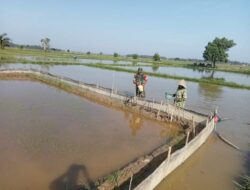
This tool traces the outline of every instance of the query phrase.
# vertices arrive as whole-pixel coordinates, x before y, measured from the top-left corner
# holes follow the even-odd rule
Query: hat
[[[180,80],[178,84],[179,86],[183,86],[185,89],[187,87],[186,84],[185,80],[181,79],[183,80]]]

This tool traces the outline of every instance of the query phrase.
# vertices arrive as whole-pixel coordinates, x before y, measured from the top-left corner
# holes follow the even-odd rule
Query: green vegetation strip
[[[143,72],[146,74],[150,76],[158,77],[162,78],[166,78],[179,80],[184,79],[187,81],[195,82],[200,83],[212,84],[216,85],[225,86],[233,88],[244,89],[250,90],[250,86],[238,84],[233,82],[227,82],[222,80],[203,78],[199,79],[195,78],[178,76],[165,74],[149,72]],[[128,69],[124,68],[116,67],[107,65],[99,64],[85,64],[86,66],[91,67],[99,68],[109,70],[113,70],[121,72],[135,73],[135,70]]]
[[[59,60],[28,60],[24,58],[20,58],[12,57],[13,56],[8,57],[4,56],[5,57],[0,57],[0,64],[9,64],[16,63],[29,64],[46,65],[52,65],[50,66],[55,65],[84,65],[82,64],[81,63],[72,61],[73,62],[57,59]]]
[[[186,63],[180,63],[172,62],[168,61],[170,62],[151,63],[151,65],[148,64],[151,62],[142,62],[146,64],[115,64],[117,63],[112,64],[112,66],[125,66],[136,67],[140,66],[147,67],[157,67],[155,68],[162,67],[174,67],[192,69],[201,70],[220,71],[224,72],[233,73],[243,74],[250,75],[250,66],[244,66],[246,67],[238,66],[234,66],[230,65],[222,64],[215,68],[209,67],[205,67],[193,66],[192,64]],[[111,66],[111,64],[109,65]]]
[[[43,50],[31,49],[8,48],[4,48],[6,49],[0,49],[0,62],[4,63],[5,62],[1,61],[1,57],[15,57],[11,59],[13,59],[17,56],[31,56],[43,58],[64,58],[91,59],[103,60],[120,61],[135,62],[140,62],[152,64],[152,66],[157,66],[161,67],[166,66],[177,67],[181,67],[191,69],[205,69],[219,71],[238,73],[245,74],[250,74],[250,66],[233,65],[225,64],[217,64],[216,68],[198,67],[193,66],[193,62],[186,60],[187,61],[181,60],[169,60],[163,59],[160,61],[153,61],[153,59],[149,58],[145,58],[139,57],[135,59],[131,57],[123,56],[114,57],[113,55],[95,54],[89,54],[78,52],[55,51],[44,52]],[[7,60],[9,64],[11,62]],[[14,60],[17,61],[19,60]]]

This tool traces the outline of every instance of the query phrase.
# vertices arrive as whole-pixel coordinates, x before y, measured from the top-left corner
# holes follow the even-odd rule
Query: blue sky
[[[151,55],[157,52],[166,57],[197,58],[201,58],[204,48],[208,41],[212,41],[216,37],[226,37],[235,41],[238,45],[229,50],[229,59],[250,62],[250,0],[150,0],[78,0],[68,1],[62,0],[58,1],[52,0],[0,0],[0,33],[6,32],[13,41],[22,44],[40,44],[40,39],[46,37],[51,38],[51,47],[87,52],[85,51],[109,53],[117,52],[120,54],[125,54],[134,53]]]

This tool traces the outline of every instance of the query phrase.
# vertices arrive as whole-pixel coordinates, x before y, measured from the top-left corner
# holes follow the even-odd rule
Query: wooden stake
[[[188,130],[187,135],[185,145],[189,144],[188,143],[189,137],[190,132]]]
[[[170,122],[172,122],[173,118],[173,114],[174,110],[172,110],[170,118]]]
[[[129,186],[129,190],[131,190],[133,178],[133,174],[132,173]]]
[[[195,132],[196,129],[194,128],[196,128],[194,120],[194,117],[192,115],[192,124],[193,134],[195,137],[196,130]]]
[[[169,163],[171,155],[172,147],[171,145],[168,150],[167,163]]]
[[[159,117],[159,115],[162,108],[163,101],[162,100],[157,114],[157,120]]]

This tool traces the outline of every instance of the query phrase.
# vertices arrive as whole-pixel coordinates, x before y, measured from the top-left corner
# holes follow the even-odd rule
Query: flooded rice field
[[[171,75],[188,77],[195,78],[209,77],[218,78],[223,78],[225,81],[230,82],[234,82],[238,84],[250,86],[250,75],[245,74],[233,73],[228,72],[216,71],[201,69],[192,69],[173,67],[158,67],[144,66],[140,66],[142,67],[144,71],[150,72],[154,72],[163,74],[167,74]],[[114,61],[106,60],[98,60],[84,59],[83,63],[91,63],[95,64],[96,63],[111,64],[115,63]],[[136,71],[140,65],[141,64],[146,64],[144,63],[137,63],[138,67],[136,66],[115,66],[118,67],[130,69]],[[34,66],[36,65],[27,64],[26,66],[21,64],[22,66],[20,67],[31,68],[29,67],[36,68],[41,68],[41,66]],[[115,64],[128,64],[132,62],[117,61],[120,62]],[[11,67],[13,66],[9,65],[4,64],[0,67]],[[48,69],[47,66],[42,66],[44,70]],[[78,65],[76,65],[72,67],[76,67]],[[48,68],[52,68],[54,67],[50,67]]]
[[[73,95],[38,82],[24,81],[0,80],[0,109],[1,107],[0,122],[0,189],[17,189],[24,190],[31,189],[44,190],[48,189],[53,190],[61,190],[68,181],[72,185],[88,183],[126,164],[141,155],[148,153],[171,137],[177,135],[179,129],[174,125],[164,125],[152,120],[145,119],[138,115],[123,111],[120,111],[91,102],[83,98]]]
[[[223,78],[226,80],[224,81],[233,82],[240,84],[246,85],[250,85],[250,75],[234,73],[225,72],[219,71],[215,71],[203,69],[193,69],[174,67],[164,67],[145,66],[141,67],[146,71],[149,72],[153,72],[157,73],[173,75],[178,76],[182,76],[196,78],[208,77],[219,78]],[[137,67],[128,66],[124,67],[123,66],[119,66],[119,67],[126,68],[130,69],[137,70]]]
[[[150,63],[137,62],[127,61],[108,60],[96,59],[86,59],[74,57],[68,58],[48,57],[30,56],[17,56],[17,58],[23,58],[30,61],[42,61],[59,62],[65,63],[67,62],[71,62],[79,64],[79,63],[84,64],[94,64],[98,63],[103,64],[109,64],[107,65],[113,64],[130,65],[150,65]]]
[[[218,124],[217,129],[222,135],[242,149],[242,153],[237,151],[225,144],[214,135],[211,136],[208,142],[203,146],[185,163],[175,171],[161,183],[157,189],[162,190],[169,189],[173,190],[186,189],[198,190],[202,189],[207,190],[213,189],[218,190],[224,189],[235,190],[232,180],[242,174],[245,170],[250,169],[246,166],[249,161],[246,157],[250,150],[250,120],[249,116],[250,110],[250,91],[246,90],[234,89],[220,86],[188,82],[188,93],[187,108],[209,114],[217,105],[219,110],[219,115],[223,118],[229,118]],[[66,76],[89,83],[95,83],[110,88],[114,86],[120,91],[130,94],[134,94],[134,87],[132,83],[133,78],[133,74],[104,70],[82,66],[45,66],[22,64],[11,64],[0,67],[1,68],[35,68],[50,72],[54,74]],[[146,95],[148,99],[163,100],[165,92],[174,93],[176,89],[178,81],[153,77],[149,77],[148,83],[146,87]]]

